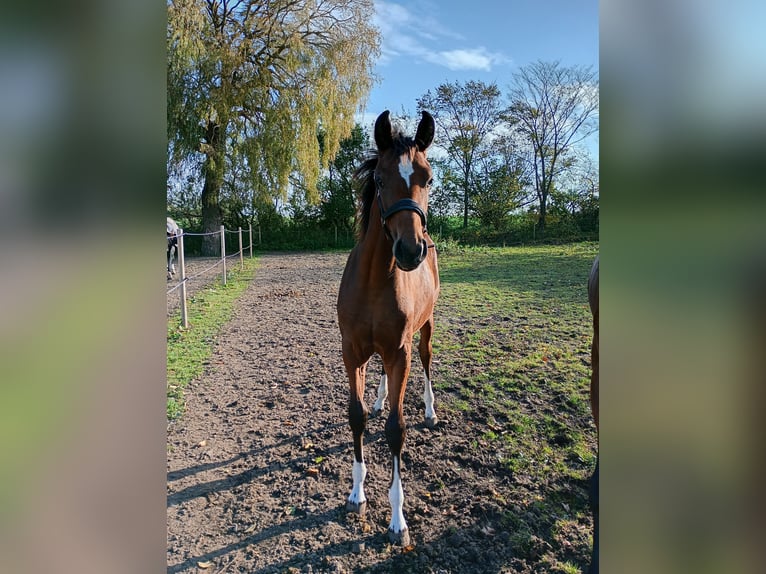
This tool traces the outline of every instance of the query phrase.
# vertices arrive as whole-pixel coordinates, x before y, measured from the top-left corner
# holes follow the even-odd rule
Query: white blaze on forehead
[[[410,187],[410,177],[414,171],[411,159],[407,153],[401,156],[399,167],[399,171],[401,176],[404,180],[407,186]]]

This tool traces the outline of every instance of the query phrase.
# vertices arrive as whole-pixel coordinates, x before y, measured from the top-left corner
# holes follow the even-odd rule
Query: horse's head
[[[378,151],[378,160],[374,175],[377,199],[384,231],[393,242],[392,250],[397,266],[404,271],[411,271],[418,267],[426,257],[428,245],[425,235],[427,220],[428,196],[432,181],[432,171],[425,152],[433,141],[435,129],[434,118],[424,110],[414,139],[400,137],[394,138],[388,109],[377,118],[375,125],[374,136]]]

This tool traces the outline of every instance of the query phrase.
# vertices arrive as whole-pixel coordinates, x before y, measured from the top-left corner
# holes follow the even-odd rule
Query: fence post
[[[184,251],[183,230],[179,228],[178,243],[177,241],[178,246],[179,262],[181,282],[181,312],[182,324],[184,328],[188,328],[187,297],[185,263]]]
[[[338,228],[336,223],[335,225],[335,243],[336,247],[338,243]]]
[[[242,228],[240,227],[238,228],[239,250],[239,255],[241,267],[241,270],[244,270],[243,251],[242,232]]]
[[[224,285],[228,284],[227,283],[226,261],[225,248],[225,229],[223,225],[220,226],[221,240],[221,258],[223,270],[222,280]]]
[[[261,226],[259,222],[258,229],[259,245],[260,247],[262,243],[261,230]]]
[[[249,247],[250,257],[252,260],[253,254],[253,241],[252,224],[249,224]]]

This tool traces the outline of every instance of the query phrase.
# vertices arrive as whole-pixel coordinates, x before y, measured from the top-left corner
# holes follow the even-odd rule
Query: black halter
[[[396,213],[402,211],[412,211],[418,214],[420,217],[423,229],[423,233],[427,231],[427,218],[426,214],[417,202],[410,198],[401,199],[392,205],[388,210],[384,210],[379,188],[377,191],[377,198],[379,209],[381,216],[381,223],[385,233],[389,239],[393,239],[386,225],[386,220]]]

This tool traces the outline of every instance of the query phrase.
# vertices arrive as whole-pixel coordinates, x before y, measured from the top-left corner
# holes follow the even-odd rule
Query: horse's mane
[[[371,207],[376,195],[376,189],[374,179],[374,173],[378,163],[379,154],[377,150],[370,149],[363,163],[358,167],[354,174],[354,181],[357,187],[359,200],[357,216],[357,226],[356,233],[357,241],[363,239],[367,232],[369,226]],[[394,153],[398,156],[402,155],[415,146],[414,139],[396,131],[392,134]]]

